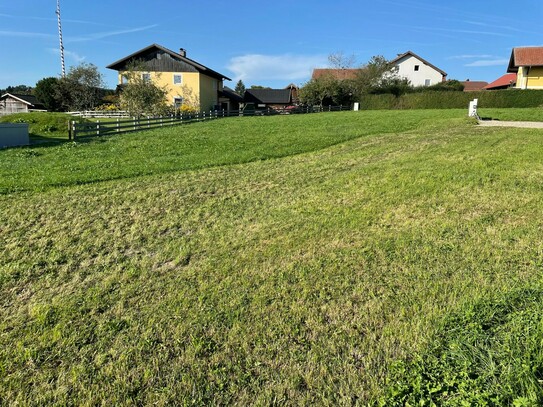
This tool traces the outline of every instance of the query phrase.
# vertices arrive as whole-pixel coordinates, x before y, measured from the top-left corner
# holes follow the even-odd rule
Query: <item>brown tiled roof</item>
[[[518,48],[513,48],[507,72],[518,72],[518,67],[525,66],[543,66],[543,47],[516,47]]]
[[[485,81],[471,81],[470,80],[461,82],[464,86],[464,90],[465,92],[474,91],[478,91],[484,89],[484,87],[489,83]]]
[[[509,73],[504,75],[492,82],[485,86],[485,89],[488,90],[503,88],[507,88],[516,83],[516,73]]]
[[[341,80],[348,79],[355,79],[359,69],[344,69],[322,68],[318,68],[313,70],[312,79],[318,79],[324,76],[330,75],[335,79]]]

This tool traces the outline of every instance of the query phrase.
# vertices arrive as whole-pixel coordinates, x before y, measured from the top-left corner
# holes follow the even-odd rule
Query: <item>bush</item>
[[[469,92],[451,91],[426,91],[406,94],[398,97],[389,94],[381,95],[365,95],[360,101],[360,105],[362,109],[372,110],[379,109],[428,109],[467,108],[471,100],[477,97],[479,107],[490,108],[519,108],[538,107],[543,106],[543,90],[526,90],[510,89],[508,90]]]
[[[199,112],[198,108],[185,104],[183,104],[179,109],[180,113],[183,115],[191,115],[196,114]]]
[[[457,80],[449,80],[437,83],[433,85],[425,87],[426,86],[419,86],[412,89],[416,92],[437,91],[463,91],[465,86],[461,82]]]

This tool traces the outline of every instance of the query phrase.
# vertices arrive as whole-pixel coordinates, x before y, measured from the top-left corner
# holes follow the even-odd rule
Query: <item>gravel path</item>
[[[543,128],[543,122],[532,122],[510,121],[488,120],[479,120],[478,122],[480,126],[495,127],[508,127],[529,128]]]

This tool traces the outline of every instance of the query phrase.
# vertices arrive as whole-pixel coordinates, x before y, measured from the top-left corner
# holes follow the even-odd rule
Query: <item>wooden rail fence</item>
[[[258,110],[238,110],[232,111],[219,110],[204,112],[193,114],[162,116],[158,117],[142,117],[124,118],[119,116],[116,118],[103,120],[99,119],[94,122],[81,122],[71,121],[69,126],[68,139],[73,140],[81,137],[96,136],[137,131],[147,129],[152,129],[167,126],[191,123],[219,119],[217,118],[248,116],[263,116],[283,114],[301,114],[350,110],[348,106],[304,106],[304,107]]]

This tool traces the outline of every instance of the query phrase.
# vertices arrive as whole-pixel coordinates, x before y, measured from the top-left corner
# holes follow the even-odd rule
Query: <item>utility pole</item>
[[[60,4],[60,0],[57,0],[57,7],[56,11],[58,22],[58,26],[59,38],[60,46],[61,68],[61,74],[64,78],[66,74],[65,70],[64,49],[62,35],[61,23]]]

